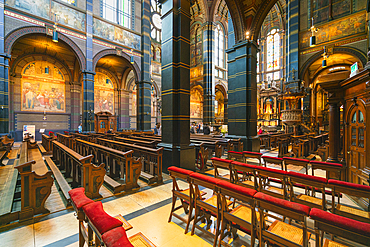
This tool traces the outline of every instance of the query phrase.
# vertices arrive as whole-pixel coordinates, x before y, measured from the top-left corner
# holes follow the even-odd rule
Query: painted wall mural
[[[52,21],[54,18],[54,14],[56,14],[56,18],[58,23],[83,31],[85,31],[85,14],[82,13],[78,11],[63,5],[56,2],[52,2],[51,7],[51,11],[52,15],[51,17]]]
[[[110,112],[113,116],[114,114],[114,88],[112,80],[106,75],[100,72],[97,72],[94,78],[94,111],[95,113],[102,112]]]
[[[60,112],[65,112],[65,78],[61,71],[54,65],[45,61],[35,61],[28,64],[23,68],[21,82],[22,102],[21,111]]]
[[[94,19],[93,30],[93,34],[102,38],[114,41],[122,44],[128,47],[130,47],[134,49],[140,50],[141,46],[140,36],[115,26],[108,23],[95,18]]]
[[[366,13],[362,12],[337,21],[333,21],[328,24],[319,27],[319,29],[316,35],[317,44],[333,41],[344,37],[362,33],[363,35],[366,31]],[[309,41],[311,34],[310,30],[300,34],[300,41],[301,39],[300,48],[309,48]]]
[[[50,7],[50,0],[6,0],[5,3],[7,5],[27,12],[30,14],[41,16],[41,17],[49,19]]]
[[[203,118],[203,96],[200,88],[197,88],[200,86],[195,86],[197,87],[193,87],[190,92],[190,118]]]
[[[215,118],[224,118],[224,96],[222,92],[218,90],[215,95]]]

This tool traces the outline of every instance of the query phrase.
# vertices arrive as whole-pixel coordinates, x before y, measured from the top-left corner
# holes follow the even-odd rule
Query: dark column
[[[80,123],[80,99],[81,89],[81,85],[79,82],[75,82],[69,87],[71,87],[70,91],[71,95],[71,125],[70,127],[71,131],[76,131]]]
[[[215,90],[215,86],[213,73],[214,69],[213,58],[213,50],[214,44],[213,46],[214,34],[214,26],[212,22],[208,22],[204,24],[203,39],[203,70],[204,68],[203,77],[204,90],[203,113],[203,122],[205,123],[212,124],[214,121],[214,112]]]
[[[195,155],[194,148],[190,146],[190,64],[190,2],[187,0],[168,0],[163,2],[162,9],[162,20],[164,28],[162,32],[162,94],[162,142],[158,145],[164,147],[163,160],[163,171],[167,173],[167,168],[171,165],[188,169],[195,170]]]
[[[8,74],[9,62],[8,60],[11,56],[6,54],[2,53],[0,55],[0,133],[9,133],[9,110],[8,105],[9,107],[8,92],[8,84],[9,72]]]
[[[151,62],[150,53],[151,40],[150,39],[150,0],[143,0],[142,5],[142,32],[141,47],[143,55],[141,59],[141,80],[137,84],[137,107],[138,105],[137,114],[137,130],[151,130],[151,87],[150,66]]]
[[[257,136],[257,90],[256,75],[257,49],[257,44],[253,41],[246,40],[235,45],[232,48],[227,50],[228,56],[228,132],[230,137],[238,138],[242,138],[244,145],[244,150],[255,151],[259,151],[260,145]]]
[[[95,127],[94,122],[94,78],[95,72],[89,71],[83,71],[83,124],[83,131],[94,131]]]
[[[119,94],[120,100],[119,112],[119,116],[120,122],[119,120],[120,126],[119,124],[119,129],[129,129],[130,127],[129,108],[129,91],[122,89],[120,91],[119,89],[120,96]]]
[[[328,102],[329,104],[329,127],[330,125],[329,132],[329,155],[327,161],[334,162],[338,162],[338,154],[340,150],[340,111],[338,103],[340,103],[336,100],[330,100],[330,98]]]
[[[224,123],[225,125],[228,124],[228,98],[225,97],[224,100]]]

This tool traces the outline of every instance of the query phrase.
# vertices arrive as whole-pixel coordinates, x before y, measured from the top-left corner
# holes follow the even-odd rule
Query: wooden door
[[[349,181],[355,183],[359,184],[363,184],[363,172],[366,167],[365,158],[365,154],[366,142],[365,138],[366,134],[365,122],[365,112],[363,107],[355,106],[350,110],[349,118],[348,133],[348,138],[347,142],[348,146],[348,154],[349,176]]]

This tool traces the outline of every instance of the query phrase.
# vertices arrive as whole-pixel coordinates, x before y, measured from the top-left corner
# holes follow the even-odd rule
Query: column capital
[[[11,57],[11,55],[6,53],[0,53],[0,57],[2,57],[6,59],[10,59]]]

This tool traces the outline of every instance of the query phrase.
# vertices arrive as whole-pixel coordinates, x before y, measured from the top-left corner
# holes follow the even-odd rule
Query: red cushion
[[[303,179],[314,181],[316,182],[327,183],[327,179],[325,178],[309,175],[303,174],[304,173],[291,172],[286,173],[291,177],[297,177]]]
[[[206,182],[212,183],[216,185],[220,180],[221,179],[219,179],[205,175],[195,172],[191,174],[190,173],[190,177],[200,180],[202,180]]]
[[[93,203],[94,201],[87,197],[84,192],[86,190],[82,187],[80,188],[73,189],[68,192],[72,201],[78,210],[80,209],[84,206],[90,203]]]
[[[110,216],[104,211],[103,206],[101,201],[91,203],[84,206],[83,209],[86,215],[87,215],[91,222],[96,228],[99,232],[101,234],[103,234],[108,231],[114,228],[122,226],[122,222],[119,220]]]
[[[230,163],[233,161],[229,160],[220,158],[214,157],[212,158],[211,159],[211,160],[218,161],[226,163]]]
[[[282,159],[290,161],[296,161],[300,162],[309,163],[309,160],[303,159],[293,158],[289,157],[285,157]]]
[[[285,175],[287,174],[286,171],[276,169],[270,168],[265,167],[257,166],[258,171],[259,170],[271,172],[280,174]]]
[[[185,175],[191,175],[189,174],[193,173],[193,171],[181,168],[174,166],[172,166],[168,168],[168,172],[169,171],[177,172]]]
[[[68,193],[71,197],[75,195],[79,195],[84,194],[85,190],[85,188],[83,187],[78,187],[80,188],[76,188],[68,191]]]
[[[232,164],[242,166],[249,168],[255,169],[260,167],[261,166],[252,165],[240,162],[234,161],[233,160]]]
[[[258,155],[262,155],[262,153],[256,152],[247,151],[243,151],[243,154],[251,154]]]
[[[345,229],[356,232],[357,233],[366,236],[370,236],[370,224],[358,221],[348,218],[330,213],[316,208],[313,208],[310,213],[310,217],[315,220],[317,220]]]
[[[242,152],[234,151],[228,151],[228,153],[233,153],[242,155],[243,153]]]
[[[241,194],[249,197],[253,197],[257,192],[256,190],[251,189],[238,185],[231,183],[227,181],[221,180],[217,185],[222,188],[224,188]]]
[[[304,214],[308,216],[310,211],[310,207],[297,203],[288,201],[278,198],[264,194],[264,193],[259,192],[254,195],[254,198],[270,203],[283,208],[291,210],[295,212]]]
[[[129,241],[127,237],[126,232],[123,227],[118,227],[116,228],[111,230],[107,232],[102,235],[102,239],[104,243],[107,247],[134,247]]]
[[[355,189],[357,189],[370,192],[370,186],[357,184],[352,183],[348,182],[346,182],[338,180],[331,179],[327,182],[330,184],[337,185],[339,185]]]
[[[310,161],[310,164],[314,164],[323,165],[333,166],[342,168],[343,166],[342,164],[336,163],[326,162],[314,161]]]
[[[274,159],[275,160],[279,161],[283,161],[283,158],[274,157],[268,156],[262,156],[262,158]]]

